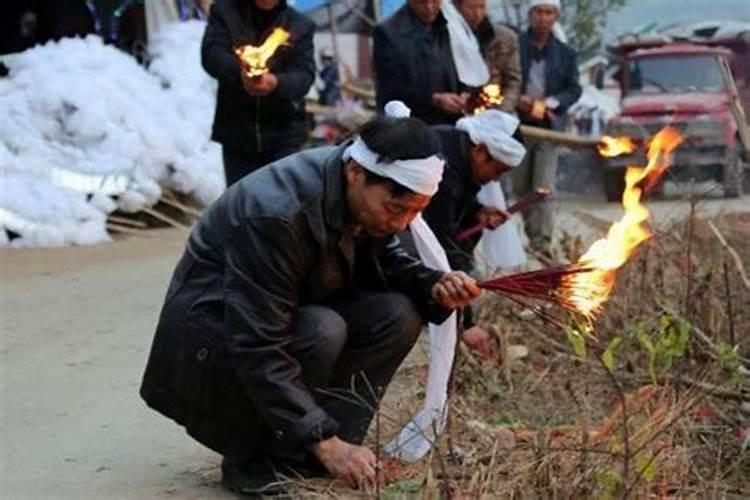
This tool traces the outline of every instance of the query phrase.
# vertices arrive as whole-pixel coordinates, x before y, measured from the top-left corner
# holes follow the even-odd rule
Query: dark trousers
[[[227,188],[245,176],[265,165],[282,158],[291,155],[299,150],[299,146],[289,146],[265,152],[250,154],[241,148],[222,146],[222,153]]]
[[[362,443],[379,401],[397,369],[416,341],[423,324],[423,320],[409,298],[399,293],[379,292],[375,293],[360,293],[323,305],[307,305],[300,308],[293,329],[293,338],[289,351],[301,365],[303,380],[320,406],[341,425],[337,436],[348,442],[358,444]],[[305,465],[313,460],[311,454],[297,445],[286,442],[267,431],[255,430],[268,436],[253,455]],[[247,451],[239,449],[227,454],[237,456]],[[247,442],[245,438],[238,436],[238,443]]]

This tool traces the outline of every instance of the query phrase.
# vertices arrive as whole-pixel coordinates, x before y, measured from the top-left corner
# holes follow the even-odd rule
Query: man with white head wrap
[[[560,16],[560,0],[531,0],[528,13],[530,29],[519,36],[519,47],[522,75],[522,93],[518,105],[519,116],[524,123],[544,128],[561,129],[564,125],[566,111],[581,95],[576,51],[555,36],[554,27]],[[522,196],[539,188],[554,190],[558,159],[555,145],[545,142],[529,141],[527,145],[529,152],[523,164],[513,174],[513,184],[517,195]],[[532,248],[539,252],[548,253],[551,246],[555,215],[553,206],[548,200],[533,207],[524,215],[526,219],[526,229]]]
[[[496,180],[504,173],[520,164],[525,154],[525,147],[512,136],[517,132],[519,121],[512,115],[496,110],[490,110],[477,115],[460,119],[455,126],[433,126],[440,139],[442,154],[446,161],[445,171],[437,193],[423,213],[423,217],[445,250],[452,269],[471,273],[475,268],[473,252],[479,238],[458,242],[457,237],[460,232],[481,222],[493,229],[506,221],[507,215],[498,208],[480,205],[476,197],[482,187]],[[470,308],[464,308],[465,340],[469,346],[478,350],[484,355],[490,355],[487,333],[475,326]]]
[[[378,402],[403,358],[412,348],[426,320],[440,324],[456,309],[464,306],[481,292],[474,281],[464,273],[433,270],[403,251],[395,234],[412,222],[437,190],[444,170],[437,137],[430,127],[415,118],[379,117],[365,124],[353,143],[304,151],[268,165],[236,182],[206,211],[192,233],[168,290],[140,391],[148,405],[184,426],[193,439],[222,454],[223,483],[234,492],[257,495],[269,494],[278,486],[277,471],[287,475],[328,473],[356,487],[376,480],[376,454],[361,444]]]

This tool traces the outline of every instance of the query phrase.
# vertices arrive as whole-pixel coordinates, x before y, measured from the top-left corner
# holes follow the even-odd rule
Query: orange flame
[[[629,137],[621,137],[601,136],[599,144],[597,148],[600,155],[607,157],[613,157],[634,152],[637,147],[637,145],[634,139]]]
[[[257,47],[250,45],[241,46],[235,49],[235,53],[243,62],[246,66],[246,72],[249,77],[257,77],[269,71],[267,64],[278,48],[286,43],[290,36],[289,32],[281,28],[276,27],[261,45]]]
[[[483,86],[476,97],[476,102],[473,108],[472,113],[476,115],[495,107],[499,106],[503,103],[504,98],[501,85],[498,83],[494,83]]]
[[[616,270],[628,260],[638,246],[652,236],[645,224],[650,216],[648,209],[641,203],[642,195],[659,180],[671,163],[672,153],[683,139],[679,132],[674,128],[666,127],[656,134],[649,145],[647,156],[649,161],[646,167],[628,167],[625,180],[626,185],[622,200],[625,213],[620,220],[612,224],[606,237],[596,241],[578,261],[580,267],[591,268],[592,271],[570,275],[563,289],[569,290],[567,298],[577,310],[591,321],[601,310],[602,304],[608,299],[615,281]]]

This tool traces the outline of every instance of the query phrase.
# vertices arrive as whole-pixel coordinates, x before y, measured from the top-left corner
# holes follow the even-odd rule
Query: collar
[[[342,156],[344,151],[353,141],[350,140],[335,148],[325,161],[324,168],[324,180],[325,184],[324,191],[324,221],[326,226],[336,231],[343,233],[345,224],[349,217],[349,210],[346,199],[346,191],[344,179],[343,164]]]
[[[425,25],[411,10],[408,5],[403,5],[407,12],[408,17],[412,24],[412,28],[417,29],[423,32],[429,33],[433,29],[447,26],[447,21],[442,12],[442,10],[439,12],[434,22],[430,25]]]

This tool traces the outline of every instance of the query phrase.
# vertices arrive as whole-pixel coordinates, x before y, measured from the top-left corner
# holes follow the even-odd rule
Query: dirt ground
[[[109,245],[45,250],[2,251],[0,257],[0,490],[4,499],[66,498],[84,499],[119,498],[179,499],[234,498],[220,487],[219,456],[198,446],[176,425],[147,408],[136,394],[163,294],[187,233],[180,230],[153,230],[148,236],[123,238]],[[560,227],[573,234],[591,232],[573,214],[579,210],[611,221],[620,214],[618,204],[606,204],[595,196],[582,199],[569,197],[560,199]],[[657,226],[689,212],[688,204],[676,197],[650,203]],[[713,215],[719,212],[750,211],[750,196],[737,200],[710,200],[699,203],[699,215]],[[398,399],[398,383],[387,397],[393,405]],[[412,356],[410,363],[423,363]]]

